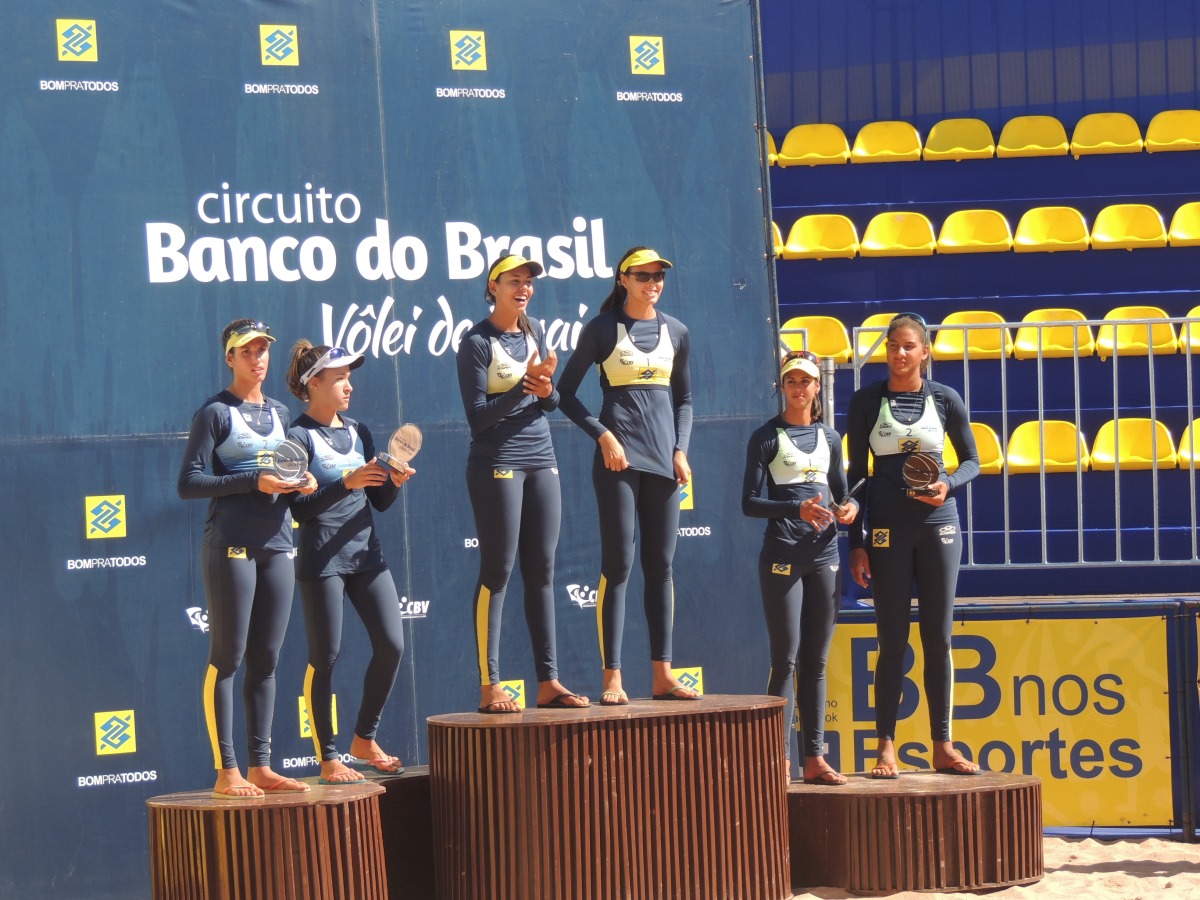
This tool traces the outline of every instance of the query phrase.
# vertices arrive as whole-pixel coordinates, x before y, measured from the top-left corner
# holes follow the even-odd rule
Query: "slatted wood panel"
[[[515,716],[460,714],[429,718],[430,775],[438,900],[529,900],[659,900],[663,898],[774,900],[790,896],[782,744],[782,700],[769,697],[708,695],[700,702],[633,701],[628,707],[599,707],[578,711],[528,711]]]
[[[255,800],[214,800],[208,790],[166,795],[148,799],[152,896],[164,900],[341,900],[384,900],[388,897],[378,799],[384,788],[374,784],[335,786],[314,785],[310,794],[273,796]]]
[[[1035,882],[1043,876],[1041,782],[1033,776],[986,773],[972,778],[930,772],[904,772],[897,781],[875,780],[866,775],[852,775],[847,786],[835,787],[793,784],[787,793],[791,831],[792,887],[799,889],[821,886],[842,888],[858,893],[885,894],[903,891],[948,891],[977,890]]]

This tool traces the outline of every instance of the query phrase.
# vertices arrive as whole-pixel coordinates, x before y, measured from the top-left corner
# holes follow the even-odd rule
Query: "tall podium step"
[[[633,701],[629,706],[528,712],[517,715],[453,714],[428,719],[435,867],[439,900],[585,900],[673,898],[775,900],[789,896],[787,829],[782,751],[782,700],[770,697],[710,695],[697,702]]]
[[[148,800],[152,896],[157,900],[337,900],[387,900],[388,893],[378,799],[385,789],[377,784],[313,786],[310,793],[272,796],[251,800],[216,800],[208,790],[156,796]]]
[[[1043,876],[1041,781],[1032,776],[985,772],[973,778],[925,772],[903,772],[897,780],[875,780],[864,774],[849,775],[845,786],[791,784],[787,793],[791,838],[792,886],[798,890],[818,886],[841,888],[859,894],[887,894],[905,891],[974,891],[1035,882]]]

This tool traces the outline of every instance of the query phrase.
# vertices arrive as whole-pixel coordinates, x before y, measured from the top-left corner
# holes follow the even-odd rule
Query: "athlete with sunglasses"
[[[268,325],[251,319],[239,319],[226,326],[220,340],[233,379],[227,388],[207,400],[194,415],[179,474],[177,490],[183,499],[209,499],[208,515],[201,547],[201,568],[209,615],[210,654],[203,685],[203,705],[217,773],[213,797],[232,800],[251,799],[267,794],[308,792],[308,785],[279,775],[269,767],[275,692],[274,674],[290,615],[295,580],[290,509],[282,495],[314,492],[317,481],[307,471],[298,483],[281,479],[270,470],[274,449],[285,440],[290,421],[288,408],[263,394],[273,338]],[[247,776],[241,774],[232,745],[234,677],[244,658],[246,667],[243,686],[249,753]]]
[[[460,345],[457,360],[459,387],[472,437],[465,478],[475,518],[481,565],[474,595],[474,616],[480,688],[480,714],[517,714],[521,709],[499,685],[499,646],[503,605],[511,571],[519,559],[524,587],[524,611],[532,646],[538,686],[538,707],[570,709],[588,707],[589,700],[566,689],[558,679],[553,581],[555,552],[561,524],[561,494],[558,469],[546,414],[558,407],[559,396],[550,379],[558,363],[555,353],[547,348],[543,327],[527,315],[536,279],[544,271],[540,263],[507,253],[491,264],[483,300],[492,307],[491,314],[468,330]]]
[[[592,474],[598,509],[602,559],[596,606],[603,672],[601,705],[623,705],[629,703],[621,678],[621,656],[626,587],[633,566],[635,529],[640,531],[646,612],[650,642],[653,698],[663,700],[697,700],[700,693],[679,683],[671,674],[674,599],[672,565],[677,538],[679,511],[678,487],[691,481],[687,456],[692,426],[692,397],[688,365],[689,339],[685,325],[657,309],[670,263],[648,247],[629,248],[620,259],[613,288],[599,314],[585,325],[559,382],[560,409],[597,442]],[[586,373],[597,364],[604,403],[597,418],[576,396]]]
[[[382,552],[370,508],[384,513],[396,500],[399,488],[416,473],[411,467],[402,472],[377,464],[373,436],[366,425],[345,415],[352,395],[351,372],[364,364],[363,356],[338,347],[315,346],[303,339],[294,346],[287,377],[290,392],[308,405],[305,413],[298,417],[288,436],[304,448],[319,488],[313,495],[292,499],[292,510],[299,524],[298,576],[308,643],[308,659],[303,692],[309,712],[312,738],[321,765],[321,784],[344,784],[364,781],[361,772],[394,776],[405,771],[398,758],[383,751],[376,739],[383,711],[397,676],[404,651],[403,626],[396,587]],[[337,752],[332,713],[332,672],[341,650],[344,600],[348,596],[368,634],[373,652],[365,673],[360,705],[350,749],[350,768],[342,762]]]
[[[747,446],[742,508],[745,515],[767,520],[758,567],[763,608],[768,630],[771,663],[767,694],[784,698],[786,780],[791,781],[791,728],[794,708],[799,704],[803,752],[803,779],[807,784],[842,785],[847,780],[824,760],[825,676],[826,662],[839,604],[837,573],[839,558],[836,523],[850,524],[857,514],[858,504],[848,496],[839,435],[822,421],[820,358],[805,349],[784,355],[779,383],[784,400],[784,411],[754,431]]]
[[[965,405],[957,391],[927,379],[931,345],[925,319],[915,313],[901,313],[891,320],[886,335],[887,380],[861,388],[850,398],[847,432],[851,482],[867,477],[869,456],[875,461],[863,508],[849,534],[851,576],[862,587],[870,586],[874,600],[879,650],[875,676],[875,702],[878,755],[873,778],[896,778],[898,771],[894,741],[903,681],[903,663],[908,644],[914,585],[918,604],[919,631],[924,657],[924,685],[933,745],[932,764],[937,771],[957,775],[975,775],[980,768],[955,750],[951,738],[953,672],[950,649],[953,609],[962,545],[958,512],[952,491],[970,482],[979,472],[978,456]],[[904,464],[915,453],[932,454],[940,471],[927,496],[911,491],[903,475]],[[941,459],[947,438],[961,461],[954,475],[946,475]]]

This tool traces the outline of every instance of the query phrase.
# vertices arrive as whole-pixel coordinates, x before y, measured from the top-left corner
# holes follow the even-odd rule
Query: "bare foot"
[[[536,701],[539,706],[552,704],[557,707],[568,708],[585,708],[591,705],[588,697],[574,694],[565,687],[556,679],[543,682],[539,682]]]
[[[688,700],[698,699],[702,696],[699,691],[681,684],[671,675],[671,665],[669,661],[652,661],[652,695],[657,698]]]
[[[217,771],[216,783],[213,789],[213,794],[220,794],[235,799],[241,799],[264,796],[264,792],[259,788],[244,778],[237,767],[228,769],[221,769]]]
[[[268,766],[247,768],[247,780],[267,794],[304,793],[310,792],[310,786],[296,779],[277,774]]]
[[[604,669],[602,679],[602,689],[600,703],[605,706],[620,706],[629,704],[629,698],[623,688],[621,669]]]
[[[980,767],[964,757],[954,749],[951,742],[935,742],[932,759],[934,769],[938,771],[944,771],[948,770],[956,774],[973,774],[980,771]]]
[[[838,785],[847,783],[847,778],[835,770],[821,757],[806,757],[803,775],[804,783]]]

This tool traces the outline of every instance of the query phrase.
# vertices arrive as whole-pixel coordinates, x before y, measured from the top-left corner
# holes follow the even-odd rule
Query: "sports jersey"
[[[840,439],[833,429],[824,424],[790,425],[779,415],[753,431],[747,446],[741,506],[745,515],[768,520],[764,534],[764,549],[792,560],[810,562],[816,559],[836,540],[836,523],[819,531],[800,517],[800,505],[804,501],[821,493],[823,505],[831,507],[845,495],[847,487],[842,460]]]
[[[693,414],[688,360],[690,345],[687,328],[675,318],[656,311],[653,319],[642,320],[629,317],[622,308],[602,312],[582,327],[576,348],[559,379],[562,411],[595,440],[610,430],[621,444],[630,468],[674,479],[674,451],[688,452]],[[576,394],[589,366],[597,365],[604,402],[598,417],[593,416]]]
[[[326,427],[303,413],[288,432],[290,437],[306,448],[310,461],[309,469],[318,482],[318,490],[309,495],[294,494],[291,498],[292,511],[300,525],[298,546],[299,578],[306,579],[373,571],[386,565],[373,524],[371,506],[382,512],[390,507],[398,495],[398,489],[389,479],[381,484],[360,490],[347,489],[342,474],[360,467],[375,455],[374,439],[366,425],[341,414],[341,428]]]
[[[502,332],[485,318],[471,328],[463,338],[458,351],[457,368],[461,396],[473,437],[467,467],[479,469],[493,467],[528,469],[556,466],[556,461],[545,413],[557,408],[560,399],[557,391],[544,399],[525,393],[523,382],[527,366],[535,354],[545,360],[547,349],[540,324],[532,321],[533,337],[523,332]]]
[[[204,541],[208,546],[276,550],[291,550],[291,519],[287,501],[277,494],[267,494],[257,489],[259,471],[269,470],[271,452],[285,437],[291,420],[287,407],[266,396],[262,404],[245,402],[226,389],[207,400],[194,414],[178,477],[178,494],[185,499],[210,498]]]
[[[965,405],[958,393],[948,386],[926,380],[918,392],[891,392],[885,380],[862,388],[851,397],[847,419],[847,437],[850,459],[849,479],[853,483],[867,475],[868,449],[874,455],[874,469],[859,515],[850,529],[850,548],[864,547],[863,523],[895,528],[958,522],[956,503],[951,493],[940,508],[909,497],[902,472],[905,460],[915,451],[933,453],[942,469],[938,479],[946,484],[951,492],[972,480],[979,472],[978,456]],[[947,437],[956,450],[960,462],[955,474],[947,475],[941,465],[941,452]]]

